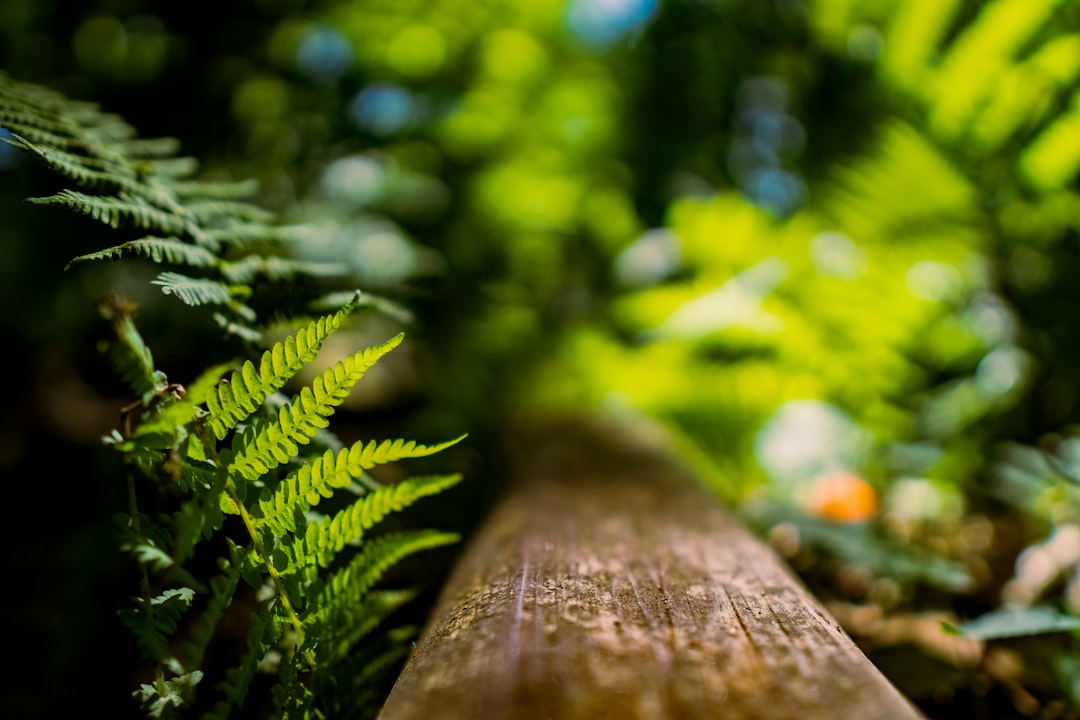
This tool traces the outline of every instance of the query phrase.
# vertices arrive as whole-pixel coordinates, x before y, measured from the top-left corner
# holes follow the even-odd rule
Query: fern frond
[[[215,200],[234,200],[247,199],[253,197],[259,188],[256,180],[228,181],[220,181],[198,180],[180,181],[173,179],[164,180],[179,199],[186,201],[198,199]]]
[[[157,718],[172,717],[171,711],[185,707],[190,703],[194,695],[195,687],[202,680],[203,672],[197,670],[189,673],[185,673],[169,679],[161,678],[152,684],[142,684],[139,689],[132,694],[146,710],[148,717]]]
[[[270,244],[278,244],[297,241],[305,229],[305,226],[288,225],[284,226],[275,226],[257,223],[234,224],[225,228],[217,228],[205,231],[207,238],[218,245],[234,248]]]
[[[263,277],[277,281],[289,280],[298,277],[336,277],[346,275],[347,269],[345,265],[338,263],[317,263],[272,256],[267,257],[251,255],[238,262],[222,264],[222,273],[229,282],[241,284],[251,284],[256,278]]]
[[[402,510],[421,498],[439,493],[457,484],[462,477],[457,474],[411,478],[395,485],[379,488],[335,514],[308,525],[303,536],[297,536],[282,546],[291,563],[281,572],[286,575],[306,567],[313,561],[320,567],[328,567],[334,558],[346,545],[360,540],[366,532],[390,513]]]
[[[324,635],[333,639],[337,647],[320,647],[320,655],[327,653],[335,657],[343,654],[374,626],[371,611],[363,607],[365,598],[370,597],[369,592],[388,570],[406,557],[421,551],[459,542],[458,534],[425,530],[386,534],[365,543],[361,551],[344,567],[331,574],[327,579],[320,594],[309,603],[314,610],[304,619],[305,624],[321,631],[308,634],[315,636]]]
[[[269,223],[274,219],[274,215],[269,211],[249,203],[215,199],[213,200],[202,200],[186,203],[185,212],[201,224],[210,224],[214,221],[228,220],[249,223]]]
[[[376,590],[367,593],[357,605],[347,609],[345,614],[334,618],[326,633],[324,645],[320,646],[320,661],[337,667],[348,666],[352,656],[363,643],[394,611],[416,598],[416,592],[411,590]],[[375,658],[367,664],[356,668],[350,673],[343,673],[344,677],[360,685],[365,677],[380,670],[379,658]],[[387,662],[391,658],[381,658]]]
[[[179,619],[182,613],[189,607],[194,596],[194,591],[189,588],[166,589],[162,594],[149,599],[143,605],[119,611],[120,619],[131,631],[145,656],[157,662],[162,662],[167,657],[170,637],[176,632]]]
[[[224,438],[228,431],[252,414],[270,394],[277,391],[305,365],[314,359],[328,336],[342,326],[356,305],[351,303],[337,311],[319,318],[264,352],[257,370],[251,361],[246,361],[228,380],[207,396],[208,425],[219,440]]]
[[[452,440],[431,446],[420,445],[414,441],[394,440],[359,442],[336,454],[329,450],[305,464],[280,482],[271,497],[258,503],[263,516],[257,522],[268,527],[275,533],[282,535],[296,530],[296,517],[319,503],[321,499],[331,497],[334,489],[348,486],[352,481],[360,478],[363,472],[379,465],[404,459],[423,457],[439,452],[459,442],[467,436],[463,435]]]
[[[352,295],[357,308],[367,307],[394,319],[403,324],[407,324],[413,322],[413,314],[405,307],[385,297],[367,292],[353,293],[343,291],[330,293],[314,301],[311,305],[316,309],[338,307],[348,300],[348,296]]]
[[[936,97],[929,117],[930,125],[943,137],[952,138],[961,132],[986,97],[993,93],[1000,73],[1053,13],[1060,0],[995,0],[984,4],[977,17],[965,26],[944,55],[934,86]]]
[[[385,354],[400,344],[403,334],[399,334],[389,341],[347,357],[326,370],[322,376],[316,377],[311,386],[303,388],[295,398],[279,410],[276,420],[259,431],[252,442],[245,443],[236,454],[230,470],[249,480],[254,480],[286,461],[299,451],[298,444],[307,444],[318,430],[328,425],[327,417],[344,401],[353,385]]]
[[[145,169],[146,173],[167,178],[185,178],[192,175],[198,171],[199,165],[198,161],[192,157],[160,157],[162,158],[148,159],[143,161],[140,166]]]
[[[195,306],[213,304],[228,304],[233,301],[238,289],[216,280],[203,278],[195,278],[172,272],[163,272],[150,283],[161,286],[163,294],[174,295],[189,306]]]
[[[371,441],[365,444],[361,442],[355,444],[350,448],[348,462],[365,470],[369,470],[379,465],[398,461],[402,459],[424,457],[439,452],[456,444],[468,436],[464,434],[456,438],[434,445],[426,446],[413,441],[406,441],[402,439],[377,441]]]
[[[108,350],[109,358],[115,370],[128,386],[146,403],[150,397],[164,389],[169,384],[163,372],[156,370],[152,354],[133,322],[130,312],[121,301],[103,302],[99,308],[100,314],[107,320],[111,321],[118,341],[109,345]]]
[[[118,149],[126,156],[135,159],[151,159],[172,156],[180,150],[180,143],[178,139],[173,137],[165,137],[161,138],[132,138],[118,145]]]
[[[65,269],[84,262],[111,259],[131,255],[147,258],[156,263],[166,263],[196,267],[210,267],[218,261],[215,254],[204,248],[183,242],[176,238],[145,237],[95,252],[76,257],[69,261]]]
[[[147,186],[139,180],[131,169],[120,164],[108,162],[96,157],[77,154],[63,149],[59,149],[37,144],[13,132],[14,140],[24,149],[32,153],[53,170],[73,180],[80,185],[90,189],[106,188],[110,190],[127,192],[133,195],[140,195],[146,192]]]
[[[30,198],[29,202],[42,205],[59,205],[88,216],[117,229],[124,223],[129,223],[143,230],[161,232],[172,235],[180,235],[189,230],[189,223],[185,218],[152,206],[140,198],[123,195],[116,197],[94,196],[64,188],[59,193],[46,197]]]
[[[1019,166],[1023,175],[1030,185],[1043,192],[1064,189],[1077,175],[1080,170],[1080,96],[1077,97],[1073,110],[1058,117],[1027,147],[1020,159]]]
[[[34,143],[63,149],[83,147],[78,138],[59,134],[43,129],[32,124],[25,124],[16,120],[8,119],[9,113],[0,108],[0,126],[12,134],[11,138],[0,138],[4,142],[15,147],[26,149],[25,141],[28,140]],[[15,136],[21,137],[22,142],[15,140]]]
[[[385,692],[379,690],[379,683],[400,668],[409,651],[408,639],[415,637],[417,630],[413,627],[403,627],[390,630],[381,636],[354,647],[347,657],[337,664],[341,679],[332,686],[324,689],[327,717],[355,718],[359,720],[375,720],[385,699]],[[412,593],[408,591],[381,591],[372,594],[365,605],[372,605],[370,612],[381,620],[398,607],[411,600]],[[389,612],[382,609],[388,606]]]

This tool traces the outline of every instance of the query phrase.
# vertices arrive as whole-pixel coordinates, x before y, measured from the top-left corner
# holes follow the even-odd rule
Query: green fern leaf
[[[179,235],[190,229],[188,222],[181,216],[153,207],[140,198],[123,195],[116,197],[93,196],[68,189],[64,189],[55,195],[28,199],[31,203],[45,205],[59,205],[89,216],[94,219],[118,229],[125,221],[144,230],[162,232],[166,234]]]
[[[269,244],[276,245],[298,241],[305,230],[306,226],[275,226],[257,223],[243,223],[232,225],[226,228],[208,230],[206,234],[209,239],[220,246],[226,246],[235,248]]]
[[[202,679],[203,675],[202,671],[194,671],[168,679],[163,679],[153,684],[142,684],[139,689],[132,694],[146,710],[148,717],[158,718],[171,717],[171,712],[176,709],[180,709],[188,705],[194,697],[195,687]]]
[[[276,420],[259,431],[254,440],[240,447],[229,470],[252,482],[298,453],[298,444],[307,444],[319,429],[328,426],[327,419],[344,400],[352,387],[379,358],[400,344],[403,335],[399,334],[387,342],[347,357],[326,370],[322,376],[316,377],[311,386],[303,388],[298,396],[279,410]],[[252,374],[251,378],[256,382],[258,377]]]
[[[186,203],[185,212],[201,224],[207,224],[213,221],[229,220],[250,223],[270,223],[274,218],[273,213],[249,203],[226,200],[203,200]]]
[[[1036,138],[1021,156],[1019,164],[1020,170],[1030,185],[1041,191],[1047,191],[1064,189],[1077,175],[1080,170],[1080,98],[1075,102],[1075,109],[1068,113],[1060,116]]]
[[[169,187],[179,199],[186,201],[197,199],[232,200],[245,199],[254,196],[258,189],[258,182],[253,180],[235,181],[189,181],[181,182],[173,180],[168,180]]]
[[[370,293],[364,292],[355,294],[356,298],[354,302],[358,308],[370,308],[391,318],[403,324],[410,324],[414,318],[410,310],[399,304],[385,297]],[[330,308],[340,306],[345,300],[348,293],[340,292],[331,292],[312,302],[312,308]]]
[[[81,147],[80,141],[76,138],[51,132],[31,124],[25,124],[15,120],[9,119],[12,113],[6,109],[0,107],[0,126],[9,131],[13,135],[37,144],[63,149]],[[5,137],[0,139],[4,142],[15,147],[22,149],[26,148],[25,144],[10,138]]]
[[[104,302],[99,308],[100,315],[111,322],[118,341],[108,346],[109,358],[116,372],[139,397],[143,399],[144,404],[148,402],[150,397],[162,391],[168,384],[166,376],[155,368],[153,357],[151,352],[138,331],[131,317],[131,311],[120,302]]]
[[[145,160],[142,164],[148,174],[162,176],[168,178],[183,178],[192,175],[198,171],[199,165],[198,161],[192,157],[166,157],[150,160]]]
[[[262,277],[275,281],[286,281],[301,277],[319,277],[323,278],[344,276],[348,270],[345,265],[338,263],[317,263],[290,259],[273,256],[267,257],[251,255],[238,262],[222,264],[222,273],[229,282],[240,284],[251,284],[255,279]]]
[[[335,453],[329,450],[322,455],[313,459],[282,480],[271,497],[259,502],[262,517],[257,523],[270,527],[273,532],[282,535],[296,530],[296,517],[319,503],[321,499],[331,497],[334,489],[348,486],[352,481],[360,478],[363,472],[379,465],[404,459],[431,455],[458,443],[467,436],[463,435],[452,440],[431,446],[420,445],[414,441],[394,440],[359,442],[348,449]]]
[[[329,575],[320,593],[310,604],[314,609],[304,620],[305,624],[321,630],[311,636],[327,635],[345,643],[338,651],[343,653],[362,636],[360,626],[370,630],[366,623],[370,619],[370,614],[362,610],[363,602],[369,591],[389,569],[406,557],[421,551],[456,543],[461,539],[458,534],[426,530],[386,534],[365,543],[361,551],[346,566]]]
[[[133,159],[156,158],[172,156],[180,150],[180,143],[178,139],[171,137],[162,138],[133,138],[117,145],[118,150],[125,156]]]
[[[170,637],[176,632],[180,614],[189,607],[194,596],[194,591],[189,588],[178,588],[164,591],[161,595],[151,598],[147,605],[126,609],[119,611],[120,620],[130,629],[145,657],[156,662],[162,662],[168,654]]]
[[[73,258],[64,269],[83,262],[111,259],[129,255],[144,257],[156,263],[166,263],[196,267],[209,267],[217,263],[217,257],[207,249],[183,242],[176,238],[146,237]]]
[[[368,470],[380,465],[408,458],[424,457],[439,452],[456,444],[468,436],[463,434],[457,438],[431,446],[426,446],[413,441],[406,441],[402,439],[377,441],[353,444],[349,452],[349,465]]]
[[[216,280],[201,278],[195,278],[172,272],[163,272],[151,282],[162,287],[163,294],[176,296],[187,305],[194,306],[213,304],[228,304],[232,302],[238,289]]]
[[[105,188],[137,195],[147,194],[148,186],[141,182],[129,168],[121,164],[104,161],[98,158],[80,155],[64,150],[36,144],[14,133],[14,139],[26,150],[35,155],[53,170],[73,180],[81,186],[91,189]]]
[[[276,392],[305,365],[314,359],[328,336],[341,327],[355,306],[352,302],[336,312],[319,318],[264,352],[257,370],[251,361],[247,361],[228,380],[207,396],[208,425],[219,440],[224,438],[227,432],[252,414],[270,394]]]
[[[457,484],[462,477],[457,474],[409,478],[395,485],[379,488],[335,514],[308,525],[303,536],[297,536],[283,545],[283,549],[289,557],[289,564],[281,574],[286,575],[304,568],[312,569],[310,564],[313,560],[320,567],[328,567],[335,557],[347,544],[359,541],[366,532],[391,512],[399,511],[422,498],[439,493]]]
[[[317,688],[323,694],[327,717],[347,717],[371,720],[377,716],[386,697],[378,690],[380,681],[399,670],[409,651],[408,640],[416,635],[416,628],[407,627],[393,629],[360,645],[355,645],[347,656],[336,664],[337,670],[333,683]],[[415,594],[409,591],[381,591],[370,594],[363,609],[381,622],[389,613],[412,599]]]

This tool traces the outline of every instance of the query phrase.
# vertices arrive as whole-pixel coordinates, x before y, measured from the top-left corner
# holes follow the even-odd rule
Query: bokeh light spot
[[[746,185],[747,196],[755,203],[769,210],[778,217],[785,217],[791,214],[803,201],[806,191],[802,180],[789,172],[776,168],[762,168],[751,173]]]
[[[321,180],[322,187],[330,199],[362,207],[370,204],[379,198],[383,191],[385,174],[382,165],[373,158],[363,155],[351,155],[334,161],[324,170]]]
[[[446,40],[436,29],[424,24],[414,24],[406,27],[397,33],[390,42],[387,49],[387,63],[399,72],[411,78],[420,78],[428,76],[439,70],[446,58]]]
[[[628,287],[640,287],[654,284],[673,274],[679,268],[681,260],[681,244],[678,236],[672,231],[665,229],[652,229],[643,234],[617,256],[614,262],[614,271],[619,282]]]
[[[958,271],[951,266],[941,263],[929,261],[921,261],[912,265],[905,276],[905,282],[910,293],[916,298],[932,302],[944,301],[952,297],[961,289],[962,280]]]
[[[330,27],[313,27],[306,30],[299,42],[296,53],[296,65],[301,72],[315,80],[326,82],[337,80],[350,70],[354,60],[353,49],[347,38],[335,29]]]
[[[883,47],[883,40],[877,29],[869,25],[858,25],[849,32],[847,40],[847,51],[849,56],[858,61],[869,63],[875,61],[881,54]]]
[[[379,136],[388,136],[398,133],[410,126],[416,114],[416,102],[412,94],[406,89],[400,86],[391,84],[374,84],[365,88],[356,95],[349,107],[349,117],[358,128]]]
[[[863,462],[868,444],[867,433],[836,407],[816,400],[794,400],[783,404],[766,423],[755,439],[755,452],[760,464],[766,472],[783,486],[789,486],[821,476],[833,471],[859,467]]]
[[[811,241],[810,248],[811,257],[819,274],[828,277],[835,277],[847,280],[854,280],[865,274],[868,264],[865,252],[848,236],[840,232],[828,231],[817,234]]]
[[[371,232],[367,231],[359,233],[354,246],[353,257],[354,266],[361,279],[374,285],[383,285],[397,283],[409,276],[415,268],[417,261],[416,253],[410,245],[399,233],[388,229]]]
[[[1005,396],[1022,386],[1030,373],[1031,359],[1023,350],[1014,346],[1003,346],[994,349],[984,356],[977,366],[975,374],[975,384],[979,391],[992,398]]]
[[[566,22],[572,35],[587,45],[599,49],[606,48],[622,38],[647,26],[656,14],[659,4],[657,0],[572,0],[567,9]]]
[[[288,109],[290,98],[289,89],[283,81],[275,77],[259,75],[248,79],[241,84],[234,95],[231,108],[235,117],[242,122],[253,124],[280,119]]]
[[[482,51],[481,60],[484,73],[490,77],[510,82],[523,82],[542,75],[548,70],[548,59],[543,47],[530,35],[517,29],[508,29],[494,32],[485,39]]]
[[[80,65],[92,71],[106,72],[117,68],[123,61],[128,48],[128,35],[123,25],[117,18],[109,16],[95,16],[83,21],[75,32],[73,39],[73,47],[76,58]]]

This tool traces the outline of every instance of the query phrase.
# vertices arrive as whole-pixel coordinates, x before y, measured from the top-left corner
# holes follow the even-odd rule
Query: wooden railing
[[[895,689],[768,547],[755,538],[678,464],[630,430],[566,420],[520,437],[510,454],[515,458],[514,485],[470,543],[448,582],[433,615],[384,706],[379,720],[595,720],[599,719],[856,720],[922,718],[921,714]]]

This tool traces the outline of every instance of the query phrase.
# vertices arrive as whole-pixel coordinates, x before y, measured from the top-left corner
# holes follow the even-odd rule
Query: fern
[[[144,237],[76,258],[69,262],[67,268],[82,262],[111,259],[132,255],[143,257],[159,264],[166,263],[176,265],[185,265],[195,267],[211,267],[217,260],[216,255],[207,249],[182,242],[175,238]]]
[[[278,549],[285,563],[280,574],[287,575],[304,570],[309,578],[314,574],[316,567],[327,568],[345,546],[361,540],[366,532],[392,512],[400,511],[421,498],[439,493],[457,484],[460,479],[460,475],[441,475],[406,480],[395,485],[378,489],[331,516],[325,516],[307,525],[303,533],[297,533]]]
[[[370,490],[359,484],[351,490],[365,493],[359,500],[322,519],[312,509],[309,492],[299,496],[302,478],[323,478],[329,451],[304,458],[302,448],[311,442],[365,371],[401,342],[401,336],[349,356],[324,372],[293,398],[269,412],[269,398],[313,358],[323,339],[342,326],[353,305],[311,323],[266,351],[259,371],[249,360],[226,376],[221,365],[207,370],[207,378],[221,378],[215,387],[205,376],[192,382],[192,394],[204,404],[196,404],[185,395],[160,397],[141,406],[140,423],[128,433],[118,433],[116,444],[140,467],[160,475],[174,473],[190,498],[178,514],[155,521],[172,529],[174,551],[153,575],[168,578],[168,569],[192,555],[193,546],[226,531],[225,517],[239,515],[246,531],[245,540],[233,539],[236,549],[230,561],[223,561],[224,574],[210,579],[205,611],[175,656],[167,655],[167,641],[177,634],[178,620],[197,593],[190,587],[171,588],[123,616],[138,638],[146,656],[159,663],[159,678],[186,676],[198,669],[210,637],[207,629],[219,623],[241,577],[268,596],[260,606],[261,624],[271,636],[251,647],[286,647],[279,669],[282,696],[290,707],[308,717],[319,703],[313,689],[345,654],[315,651],[329,642],[340,648],[345,638],[357,643],[379,616],[356,617],[340,609],[338,597],[349,597],[361,608],[370,589],[386,570],[409,554],[456,541],[454,534],[429,532],[389,536],[358,546],[356,559],[330,576],[322,577],[332,558],[359,540],[388,514],[457,484],[459,475],[415,478]],[[399,440],[361,443],[340,452],[348,479],[377,464],[432,454],[457,441],[429,446]],[[227,701],[217,707],[219,712],[241,704],[257,659],[244,657],[227,683]],[[140,690],[151,713],[175,704],[180,696],[167,681]],[[320,499],[349,484],[337,481],[317,484]],[[271,500],[248,491],[257,486],[277,488]],[[308,518],[303,526],[281,520],[300,512]],[[282,466],[298,466],[283,478],[276,477]],[[148,537],[141,544],[157,548]],[[150,579],[150,562],[143,563]]]
[[[444,449],[461,440],[461,438],[432,446],[419,445],[413,441],[358,442],[348,449],[335,453],[330,450],[289,475],[278,486],[271,497],[259,502],[261,514],[260,523],[270,527],[278,534],[296,531],[296,518],[304,514],[323,499],[331,497],[335,489],[349,486],[354,481],[360,479],[364,472],[384,463],[429,455]]]
[[[227,432],[249,416],[259,407],[268,395],[278,390],[303,366],[314,359],[326,338],[333,332],[340,328],[356,304],[352,303],[339,311],[320,318],[262,353],[258,370],[249,359],[231,377],[229,383],[218,386],[216,393],[207,398],[209,416],[207,423],[218,439],[223,438]]]
[[[278,225],[274,214],[250,201],[258,188],[250,181],[205,181],[194,178],[200,166],[194,158],[178,156],[179,143],[173,138],[142,139],[119,117],[101,111],[95,104],[73,101],[40,86],[18,82],[0,72],[0,126],[11,133],[9,143],[26,151],[74,185],[49,196],[29,198],[35,204],[61,207],[89,217],[114,229],[139,233],[117,245],[73,258],[69,265],[136,257],[171,267],[154,281],[161,291],[189,305],[219,305],[217,322],[231,333],[259,341],[256,313],[247,305],[255,296],[254,287],[262,277],[280,282],[345,274],[346,265],[297,262],[280,255],[281,247],[302,237],[302,228]],[[267,257],[268,248],[279,256]]]
[[[246,294],[245,288],[232,286],[216,280],[201,278],[194,278],[174,272],[163,272],[151,282],[162,287],[162,292],[167,295],[174,295],[181,299],[185,304],[193,306],[208,304],[228,305],[237,297]]]
[[[210,365],[186,387],[170,382],[136,327],[134,303],[115,296],[100,304],[100,314],[110,322],[116,339],[107,346],[115,369],[137,397],[104,441],[127,461],[129,508],[121,517],[122,547],[138,566],[141,588],[134,605],[119,612],[154,675],[132,693],[149,717],[175,718],[194,705],[205,718],[222,718],[252,705],[249,695],[259,674],[273,676],[271,697],[255,701],[291,718],[344,717],[360,711],[347,694],[371,695],[365,682],[403,652],[403,640],[387,645],[388,634],[374,639],[368,652],[361,645],[414,591],[376,588],[386,571],[409,555],[457,541],[455,534],[432,531],[403,532],[366,538],[384,517],[458,483],[458,474],[412,478],[384,487],[365,473],[379,465],[432,455],[463,439],[428,445],[402,439],[360,442],[346,448],[329,429],[332,416],[366,372],[402,342],[402,334],[336,361],[289,399],[282,392],[317,355],[329,336],[344,327],[358,308],[391,307],[387,302],[355,291],[316,298],[311,308],[325,308],[306,323],[282,309],[276,311],[290,332],[252,359]],[[175,156],[179,145],[173,139],[141,140],[122,119],[40,87],[17,82],[0,73],[0,125],[12,133],[13,143],[75,186],[30,202],[67,208],[124,232],[136,228],[141,235],[73,259],[68,266],[132,257],[163,267],[152,283],[189,306],[216,305],[220,327],[258,344],[265,329],[250,301],[261,278],[284,282],[335,275],[337,267],[296,261],[277,252],[304,235],[299,228],[276,225],[274,215],[246,200],[255,190],[252,184],[192,180],[198,166],[194,159]],[[206,657],[228,616],[240,612],[247,622],[246,639],[227,670],[209,678]],[[364,656],[377,666],[357,664]],[[205,559],[217,560],[208,572]]]

